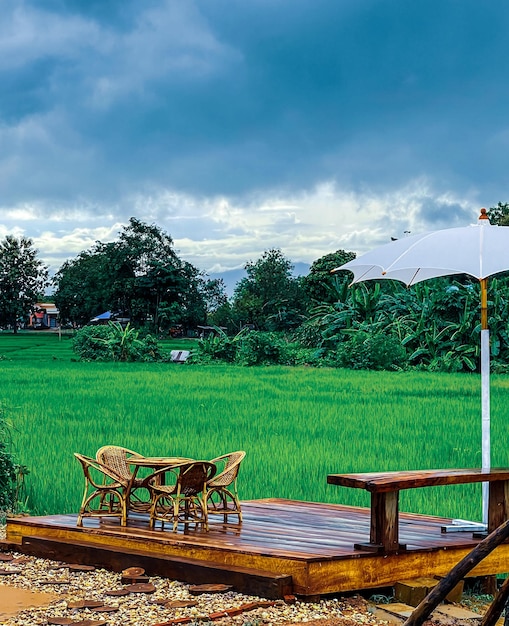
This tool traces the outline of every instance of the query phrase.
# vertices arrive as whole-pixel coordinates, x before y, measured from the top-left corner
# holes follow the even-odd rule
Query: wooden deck
[[[400,513],[400,539],[408,549],[391,555],[379,555],[355,550],[353,546],[369,539],[370,511],[366,508],[278,499],[266,499],[242,502],[243,524],[224,524],[221,516],[213,516],[209,532],[191,527],[188,532],[148,531],[148,518],[141,515],[131,517],[128,526],[123,528],[114,520],[85,519],[85,527],[77,528],[75,515],[12,518],[8,520],[6,538],[2,547],[68,562],[101,565],[117,571],[132,565],[142,565],[149,575],[162,575],[189,582],[228,582],[241,591],[272,597],[293,593],[300,596],[313,596],[389,586],[400,580],[424,576],[443,576],[478,543],[471,532],[441,533],[441,527],[451,523],[451,519]],[[482,576],[508,572],[509,544],[502,544],[472,572],[471,576]]]

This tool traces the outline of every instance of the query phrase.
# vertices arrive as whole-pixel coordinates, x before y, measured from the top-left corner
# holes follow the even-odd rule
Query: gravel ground
[[[0,575],[0,624],[7,626],[34,626],[52,623],[71,623],[89,626],[104,624],[111,626],[153,626],[182,618],[191,618],[194,623],[210,622],[212,614],[235,608],[251,608],[237,615],[225,618],[215,617],[214,624],[242,625],[251,626],[290,623],[313,622],[317,620],[330,626],[374,625],[384,623],[377,620],[369,603],[360,597],[326,599],[318,603],[295,602],[291,605],[279,600],[274,604],[261,598],[228,591],[222,593],[190,594],[190,585],[176,581],[157,577],[150,577],[150,582],[156,589],[151,593],[135,591],[125,595],[111,595],[110,592],[122,589],[121,574],[99,569],[92,571],[74,571],[63,563],[12,553],[13,560],[0,562],[0,570],[5,570]],[[12,588],[55,594],[56,598],[47,606],[23,610],[15,615],[2,617],[2,597],[7,598],[16,593]],[[102,609],[72,605],[82,601],[97,601],[109,609]],[[0,528],[0,539],[5,533],[5,529]],[[178,602],[189,606],[174,606]]]

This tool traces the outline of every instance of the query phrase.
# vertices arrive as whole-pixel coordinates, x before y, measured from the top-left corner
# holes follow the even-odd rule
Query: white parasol
[[[490,355],[487,307],[487,291],[488,277],[509,270],[509,228],[491,225],[485,209],[481,209],[481,214],[477,224],[465,227],[446,229],[400,239],[375,249],[333,270],[350,270],[354,275],[353,283],[369,280],[384,279],[398,280],[409,286],[428,279],[458,274],[467,274],[479,280],[481,291],[481,386],[482,408],[482,469],[489,470],[491,465],[490,454]],[[483,522],[487,524],[488,485],[483,483]]]

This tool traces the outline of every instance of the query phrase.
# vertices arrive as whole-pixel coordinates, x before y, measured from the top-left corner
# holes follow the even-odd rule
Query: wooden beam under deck
[[[12,518],[8,520],[5,546],[52,557],[59,560],[79,562],[74,556],[93,562],[94,555],[100,566],[109,558],[121,567],[122,563],[135,564],[136,558],[142,559],[148,573],[153,558],[154,574],[166,571],[171,578],[180,573],[180,579],[192,582],[193,575],[201,581],[209,573],[215,582],[230,580],[242,591],[250,589],[249,574],[253,575],[259,595],[264,588],[273,595],[288,593],[290,575],[293,583],[293,593],[302,596],[312,596],[389,586],[400,580],[424,576],[443,576],[478,543],[471,532],[441,533],[441,527],[451,523],[451,519],[404,513],[400,513],[400,539],[408,548],[404,551],[389,555],[378,555],[355,550],[353,546],[370,538],[370,511],[366,508],[278,499],[242,502],[244,521],[238,526],[235,517],[226,525],[221,517],[212,517],[209,532],[191,527],[188,532],[149,531],[147,516],[138,515],[130,518],[128,526],[122,528],[115,519],[85,519],[85,527],[77,528],[75,515]],[[508,572],[509,567],[509,544],[502,544],[472,572],[472,576],[482,576]],[[197,574],[201,562],[204,575]]]

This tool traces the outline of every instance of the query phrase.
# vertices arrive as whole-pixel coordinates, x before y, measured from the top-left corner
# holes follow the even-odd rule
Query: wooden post
[[[509,521],[508,520],[483,540],[446,575],[416,608],[405,622],[403,626],[421,626],[429,617],[435,608],[444,600],[447,595],[456,585],[463,578],[480,562],[486,557],[499,545],[509,537]]]
[[[370,543],[382,545],[385,552],[389,552],[398,550],[399,544],[399,491],[394,491],[385,493],[371,493],[371,516]]]
[[[399,543],[399,490],[386,492],[371,492],[370,543],[353,544],[356,549],[380,553],[393,553],[407,548]]]
[[[494,626],[494,625],[500,616],[505,607],[505,605],[509,596],[509,578],[506,578],[503,584],[482,619],[481,626]]]
[[[507,520],[509,519],[509,481],[496,481],[489,484],[488,523],[488,533],[492,532]]]

